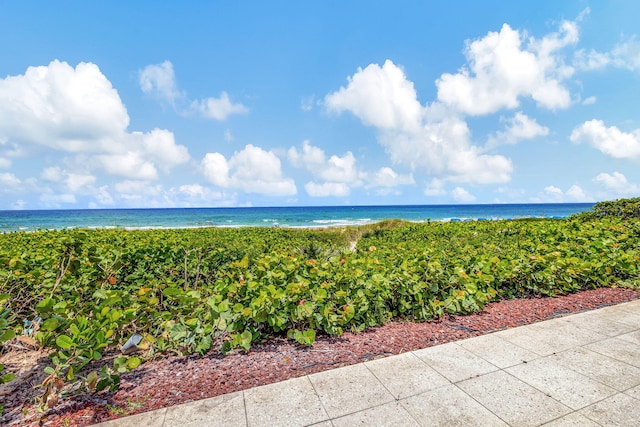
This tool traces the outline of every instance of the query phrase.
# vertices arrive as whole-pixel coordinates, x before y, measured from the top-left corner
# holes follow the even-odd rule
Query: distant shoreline
[[[0,232],[78,229],[107,229],[114,228],[132,230],[161,229],[188,229],[212,227],[223,228],[271,227],[315,229],[365,225],[391,219],[396,219],[418,223],[431,221],[454,222],[532,218],[561,218],[589,210],[594,203],[570,203],[566,204],[511,204],[439,205],[375,206],[344,206],[197,208],[65,210],[0,211]]]

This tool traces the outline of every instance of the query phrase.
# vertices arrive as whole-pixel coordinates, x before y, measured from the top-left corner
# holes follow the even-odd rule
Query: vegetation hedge
[[[631,198],[629,199],[621,199],[614,201],[609,201],[599,202],[595,204],[591,211],[576,215],[576,217],[588,220],[596,219],[606,217],[616,217],[628,219],[636,219],[640,218],[640,198]]]
[[[482,221],[459,223],[412,223],[389,221],[364,227],[320,230],[301,230],[272,228],[155,230],[68,230],[0,235],[0,339],[7,341],[15,335],[31,336],[43,346],[54,350],[43,388],[43,405],[53,406],[66,383],[75,382],[91,392],[118,388],[119,373],[137,367],[143,359],[166,354],[202,354],[212,349],[249,349],[251,344],[273,335],[284,335],[304,345],[312,345],[317,333],[340,334],[345,330],[358,331],[398,318],[424,321],[450,314],[480,311],[487,302],[497,299],[555,295],[604,286],[639,287],[640,231],[637,199],[595,205],[592,213],[558,220]],[[104,351],[117,348],[135,333],[141,337],[138,347],[145,352],[119,357],[98,372],[77,374],[89,362],[102,359]]]

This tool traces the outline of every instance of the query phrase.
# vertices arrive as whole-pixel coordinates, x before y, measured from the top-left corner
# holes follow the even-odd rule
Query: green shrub
[[[607,217],[617,217],[625,219],[640,218],[640,198],[631,198],[627,199],[621,199],[614,201],[597,202],[590,211],[576,215],[576,217],[586,220],[590,220]]]
[[[286,336],[302,345],[312,345],[318,334],[341,334],[344,330],[360,331],[396,318],[424,321],[450,314],[478,312],[490,301],[503,298],[558,295],[603,286],[639,286],[640,222],[620,214],[602,215],[594,219],[584,217],[556,220],[490,221],[462,223],[411,223],[390,221],[357,229],[300,230],[255,228],[127,231],[123,230],[72,230],[0,235],[0,291],[2,306],[0,333],[7,337],[21,329],[24,321],[40,319],[35,337],[44,346],[53,349],[43,403],[56,400],[64,381],[84,381],[89,392],[117,388],[120,372],[134,368],[147,357],[164,354],[203,354],[211,350],[248,350],[252,344],[273,336]],[[101,359],[104,352],[122,345],[133,334],[143,335],[147,353],[114,360],[112,366],[82,377],[79,371],[92,361]],[[620,207],[621,212],[630,212],[638,199],[633,199]]]

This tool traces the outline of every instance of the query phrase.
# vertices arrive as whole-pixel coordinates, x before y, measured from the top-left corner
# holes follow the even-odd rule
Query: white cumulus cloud
[[[442,179],[434,178],[427,184],[424,190],[424,194],[428,196],[437,196],[446,194],[445,183]]]
[[[561,202],[563,198],[564,194],[562,190],[555,186],[551,185],[544,188],[543,193],[544,197],[546,200],[550,200],[556,202]]]
[[[151,64],[139,71],[139,82],[141,90],[171,104],[177,110],[184,114],[196,113],[204,117],[220,121],[226,120],[230,115],[247,113],[249,111],[247,107],[240,103],[236,103],[232,102],[227,92],[223,91],[219,97],[211,97],[195,100],[189,100],[186,94],[178,89],[174,71],[173,64],[167,60],[160,64]]]
[[[132,151],[123,153],[99,155],[97,157],[102,169],[110,175],[131,179],[146,180],[156,180],[159,175],[156,167],[153,162],[149,161],[143,153],[139,151]]]
[[[574,63],[575,67],[583,70],[596,70],[608,67],[622,68],[631,71],[636,71],[640,70],[640,42],[635,35],[617,44],[609,52],[599,52],[595,50],[586,51],[585,49],[581,49],[576,52],[574,56]]]
[[[587,194],[580,186],[574,184],[565,191],[556,186],[552,185],[545,187],[543,191],[539,193],[537,197],[532,198],[532,201],[538,203],[550,203],[573,202],[583,202],[592,201],[592,197]]]
[[[558,52],[567,46],[578,43],[578,30],[575,22],[565,21],[561,24],[558,32],[549,34],[538,40],[511,28],[508,24],[504,24],[499,32],[490,32],[483,38],[468,42],[464,52],[469,65],[464,67],[456,74],[445,73],[437,80],[438,100],[465,114],[480,115],[494,113],[503,108],[512,109],[519,107],[521,97],[531,97],[539,106],[549,109],[567,108],[572,100],[569,91],[562,82],[572,75],[573,69],[565,64]]]
[[[321,148],[313,146],[309,141],[303,141],[302,148],[291,147],[288,151],[289,162],[295,167],[309,171],[314,178],[324,182],[309,182],[305,187],[307,193],[313,197],[340,196],[346,196],[350,194],[350,189],[364,185],[368,188],[390,188],[408,184],[414,184],[413,175],[401,175],[388,167],[384,167],[374,172],[370,173],[359,170],[355,156],[349,151],[342,156],[332,155],[328,159]]]
[[[609,53],[605,53],[599,52],[592,50],[588,52],[583,49],[579,49],[581,50],[576,51],[574,55],[573,63],[575,67],[581,70],[594,70],[601,69],[611,64],[612,59]]]
[[[187,147],[175,143],[173,134],[166,130],[155,129],[149,133],[128,131],[129,119],[126,109],[117,92],[95,64],[89,63],[79,63],[75,68],[65,62],[54,60],[47,66],[29,67],[24,74],[0,79],[0,140],[18,147],[16,156],[38,151],[72,156],[70,161],[92,170],[83,171],[85,178],[76,177],[68,182],[69,188],[74,191],[86,186],[88,181],[97,180],[96,172],[101,171],[108,174],[133,179],[157,179],[159,170],[166,173],[175,166],[186,163],[189,159]]]
[[[54,60],[47,66],[28,67],[24,75],[10,76],[0,80],[0,138],[22,146],[42,146],[65,152],[88,152],[105,150],[121,139],[129,123],[128,114],[117,92],[95,64],[89,63],[79,63],[75,68],[64,62]]]
[[[174,191],[184,196],[189,199],[192,199],[204,201],[210,200],[212,194],[215,194],[208,188],[198,184],[188,184],[177,187]]]
[[[312,197],[344,197],[350,195],[350,188],[346,183],[332,182],[317,183],[315,182],[307,182],[304,187],[308,195]]]
[[[451,194],[454,199],[455,200],[459,202],[472,202],[476,200],[476,197],[474,196],[465,189],[461,187],[456,187],[452,190]]]
[[[227,92],[222,92],[219,98],[212,97],[192,102],[191,107],[193,111],[199,112],[202,116],[220,121],[224,120],[229,116],[233,114],[239,114],[246,113],[249,111],[247,107],[240,103],[232,103]]]
[[[235,204],[235,198],[221,191],[215,191],[208,187],[197,184],[187,184],[169,189],[164,195],[164,199],[169,206],[194,207],[227,206],[231,206]]]
[[[572,185],[565,193],[566,196],[569,200],[577,202],[585,202],[593,200],[580,186],[576,185]]]
[[[95,201],[89,204],[92,207],[108,206],[115,204],[141,208],[158,207],[194,207],[233,206],[237,205],[236,195],[215,190],[199,184],[188,184],[178,185],[167,189],[160,184],[143,180],[125,180],[116,183],[112,188],[105,186],[95,189],[91,195]]]
[[[412,174],[406,175],[399,174],[389,167],[383,167],[372,174],[366,187],[394,187],[402,185],[410,185],[415,183],[415,181]]]
[[[621,196],[640,195],[640,186],[629,182],[624,174],[615,171],[611,174],[605,173],[600,173],[592,180],[602,186],[607,192],[612,193],[617,196]]]
[[[412,82],[406,79],[403,71],[390,60],[386,60],[382,67],[377,64],[371,64],[364,69],[359,68],[355,74],[348,78],[348,85],[325,97],[325,104],[328,110],[334,112],[349,111],[362,120],[363,123],[384,130],[399,131],[415,131],[420,124],[422,113],[422,107],[417,99],[415,90]]]
[[[356,159],[352,153],[348,152],[342,157],[334,155],[327,159],[323,150],[317,147],[311,145],[309,141],[304,141],[300,151],[295,147],[291,147],[288,151],[288,159],[293,166],[306,169],[315,177],[326,181],[346,183],[352,186],[361,184],[358,170],[356,164]]]
[[[605,154],[614,158],[636,159],[640,158],[640,128],[630,132],[624,132],[615,126],[606,127],[602,120],[593,119],[582,124],[574,129],[570,136],[570,140],[575,143],[586,143],[591,145]]]
[[[177,145],[173,133],[167,130],[161,129],[154,129],[149,133],[133,132],[132,137],[136,139],[136,143],[129,143],[132,145],[139,145],[142,151],[148,159],[152,159],[156,165],[166,173],[171,169],[179,165],[187,163],[190,159],[187,147],[182,145]]]
[[[538,124],[536,120],[529,117],[521,112],[517,112],[512,118],[505,120],[506,124],[504,131],[500,131],[490,136],[487,145],[489,147],[505,144],[515,144],[523,140],[533,139],[540,136],[545,136],[549,134],[549,128]]]
[[[205,178],[211,183],[217,186],[225,188],[225,187],[229,187],[229,166],[225,157],[219,153],[207,153],[202,161],[202,167]]]
[[[44,180],[54,182],[58,182],[62,181],[63,177],[64,177],[62,169],[58,167],[49,167],[44,169],[41,173],[41,178]]]
[[[95,191],[93,195],[96,200],[98,205],[105,206],[109,206],[114,204],[114,199],[109,191],[109,187],[105,185],[100,187]]]
[[[119,182],[114,185],[115,193],[113,197],[129,206],[136,207],[154,207],[167,206],[162,196],[164,192],[163,185],[144,180],[127,179]]]
[[[118,193],[131,194],[137,194],[156,195],[160,193],[162,189],[162,185],[151,184],[147,181],[139,180],[125,180],[119,182],[115,184],[115,189]]]
[[[245,192],[275,196],[285,196],[297,194],[297,190],[293,179],[282,177],[281,162],[277,155],[271,151],[266,151],[261,148],[249,144],[242,150],[234,154],[231,158],[227,159],[220,153],[207,153],[201,162],[202,172],[206,179],[211,183],[222,188],[239,189]]]
[[[301,148],[291,147],[288,151],[288,158],[290,163],[295,167],[307,170],[314,178],[323,182],[310,181],[304,187],[308,195],[312,197],[326,197],[330,196],[339,197],[343,197],[350,194],[350,188],[362,185],[361,176],[357,169],[356,160],[352,153],[348,152],[342,157],[334,155],[327,159],[324,151],[317,147],[311,145],[309,141],[304,141]]]
[[[631,71],[636,71],[640,70],[640,42],[635,36],[615,46],[612,52],[613,62],[615,65],[621,68],[625,68]]]
[[[22,183],[20,179],[16,177],[13,173],[9,173],[5,172],[6,173],[0,173],[0,192],[13,192],[18,190],[18,186]]]
[[[361,120],[363,124],[375,127],[378,131],[378,141],[385,149],[394,163],[432,175],[437,178],[459,182],[490,183],[509,181],[512,168],[511,161],[503,156],[483,154],[479,147],[473,146],[470,141],[470,132],[466,123],[448,108],[439,104],[433,104],[426,108],[419,103],[413,84],[406,77],[401,69],[388,59],[382,67],[375,64],[359,70],[347,80],[349,85],[325,96],[325,105],[328,110],[338,112],[349,111]]]
[[[165,61],[160,64],[153,64],[147,66],[139,72],[139,83],[143,92],[153,95],[174,105],[176,100],[184,96],[177,88],[173,66],[170,61]]]
[[[96,177],[90,174],[70,172],[57,167],[48,167],[43,170],[41,174],[41,178],[46,181],[57,183],[62,183],[66,185],[67,189],[74,193],[81,189],[91,186],[96,182]]]

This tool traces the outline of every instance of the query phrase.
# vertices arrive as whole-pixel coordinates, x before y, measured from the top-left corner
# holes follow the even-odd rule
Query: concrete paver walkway
[[[200,401],[180,405],[99,424],[103,427],[136,426],[168,427],[173,426],[356,426],[538,426],[640,426],[640,300],[627,303],[555,319],[323,372]]]

